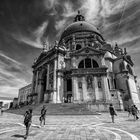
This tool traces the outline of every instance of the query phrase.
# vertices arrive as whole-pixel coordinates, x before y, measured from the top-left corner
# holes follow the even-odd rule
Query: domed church
[[[127,109],[128,105],[135,104],[140,108],[140,102],[136,86],[136,77],[134,71],[134,64],[132,60],[130,55],[128,55],[126,49],[119,48],[117,44],[113,46],[106,42],[98,29],[93,25],[85,21],[85,18],[78,12],[72,24],[65,28],[61,35],[59,42],[55,42],[55,45],[49,49],[47,49],[46,44],[44,44],[43,51],[34,63],[32,67],[33,68],[32,91],[30,96],[30,100],[35,103],[47,102],[48,103],[86,103],[99,104],[104,106],[110,103],[113,103],[117,109]]]

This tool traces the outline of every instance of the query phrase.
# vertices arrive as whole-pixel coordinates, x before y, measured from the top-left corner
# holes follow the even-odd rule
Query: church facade
[[[51,103],[84,103],[91,102],[94,104],[98,103],[102,104],[109,103],[113,103],[118,109],[127,108],[131,104],[135,104],[139,107],[140,103],[136,86],[136,77],[134,71],[134,65],[131,59],[130,55],[127,54],[126,49],[122,50],[117,44],[114,47],[105,41],[103,37],[95,26],[85,21],[84,17],[79,13],[74,19],[74,22],[67,27],[63,32],[60,38],[59,42],[55,42],[55,45],[51,49],[47,50],[45,44],[42,52],[38,58],[34,63],[32,67],[33,69],[32,92],[31,94],[32,100],[36,103],[46,102]]]

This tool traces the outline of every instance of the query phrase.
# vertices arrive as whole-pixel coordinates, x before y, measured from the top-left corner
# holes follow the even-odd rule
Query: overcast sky
[[[32,71],[31,67],[35,58],[39,56],[42,48],[41,41],[44,35],[50,44],[59,39],[60,36],[65,27],[71,23],[78,10],[85,16],[85,19],[99,28],[101,33],[106,40],[107,41],[113,44],[118,41],[119,46],[123,48],[126,47],[128,52],[132,57],[135,64],[135,70],[139,80],[140,78],[140,40],[140,0],[0,0],[0,96],[11,97],[16,97],[18,94],[18,89],[30,83],[32,79]]]

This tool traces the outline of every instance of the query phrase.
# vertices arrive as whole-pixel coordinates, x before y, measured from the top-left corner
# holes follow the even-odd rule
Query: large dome
[[[71,34],[78,32],[92,32],[100,34],[96,27],[93,25],[85,21],[77,21],[79,22],[75,22],[69,25],[64,31],[61,36],[61,39],[59,40],[61,40],[66,37],[70,35]]]
[[[62,34],[60,40],[61,40],[65,37],[69,36],[71,34],[78,32],[92,32],[100,34],[99,30],[93,25],[85,21],[77,21],[79,22],[75,22],[71,24],[67,27],[66,28]]]

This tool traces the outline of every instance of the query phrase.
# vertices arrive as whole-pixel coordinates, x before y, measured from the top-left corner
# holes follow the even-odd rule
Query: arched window
[[[82,60],[79,64],[78,68],[84,68],[84,60]]]
[[[91,61],[91,59],[87,58],[85,60],[85,68],[92,68]]]
[[[76,45],[76,50],[78,50],[82,48],[83,47],[79,44]]]
[[[94,60],[89,58],[87,58],[83,60],[79,63],[78,68],[95,68],[99,67],[98,63]]]
[[[93,68],[95,68],[99,67],[98,63],[94,60],[92,58],[92,64]]]

